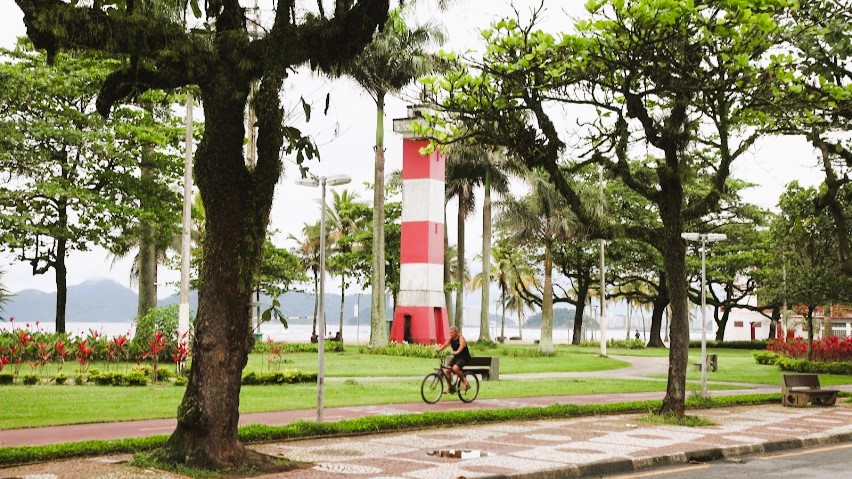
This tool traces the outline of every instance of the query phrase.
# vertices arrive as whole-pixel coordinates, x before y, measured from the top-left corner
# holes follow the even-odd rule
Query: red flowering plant
[[[141,353],[140,358],[143,359],[150,359],[152,363],[152,383],[156,383],[158,376],[158,367],[160,356],[165,352],[167,344],[167,338],[162,332],[158,331],[154,333],[152,340],[148,341],[146,350]]]
[[[53,353],[53,346],[49,343],[43,340],[42,340],[35,343],[35,357],[34,366],[39,369],[40,374],[43,374],[45,365],[51,360]]]
[[[59,360],[57,368],[58,371],[61,371],[67,359],[71,355],[71,351],[66,347],[68,343],[67,338],[62,338],[57,340],[54,346],[54,354],[55,358]]]
[[[187,360],[190,354],[189,349],[188,331],[181,334],[176,334],[177,338],[171,356],[172,360],[177,364],[178,368]]]
[[[120,361],[128,356],[128,338],[124,335],[120,335],[114,337],[106,342],[106,349],[105,353],[107,362],[107,367],[111,362],[117,368]]]
[[[839,338],[835,336],[831,336],[827,338],[815,339],[812,344],[812,360],[822,362],[852,362],[852,337]],[[767,350],[774,352],[780,355],[792,358],[807,358],[807,342],[801,338],[795,338],[791,340],[786,340],[783,338],[767,341]]]
[[[5,354],[0,354],[0,372],[2,372],[2,371],[6,365],[10,363],[8,356],[4,355]]]
[[[269,346],[269,350],[270,354],[268,358],[264,356],[269,367],[270,372],[273,368],[277,371],[280,370],[282,359],[283,349],[281,343],[275,343],[271,338],[267,340]]]
[[[91,362],[94,351],[93,347],[89,345],[89,338],[81,339],[77,336],[75,343],[77,349],[76,356],[77,361],[80,367],[79,372],[81,376],[85,374]]]

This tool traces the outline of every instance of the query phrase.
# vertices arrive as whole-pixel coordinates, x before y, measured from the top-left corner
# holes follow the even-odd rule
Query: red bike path
[[[332,422],[369,416],[464,410],[510,409],[526,407],[544,407],[555,404],[602,404],[663,399],[664,391],[634,393],[575,395],[493,399],[481,399],[467,405],[455,398],[430,405],[422,402],[412,403],[325,408],[324,421]],[[147,420],[55,426],[7,430],[0,430],[0,447],[25,446],[91,440],[106,440],[169,434],[175,428],[176,420],[172,418]],[[297,421],[316,421],[316,409],[241,414],[240,426],[253,424],[284,425]],[[750,389],[715,391],[712,395],[721,396],[780,392],[778,387],[768,386]],[[852,385],[838,388],[852,392]]]

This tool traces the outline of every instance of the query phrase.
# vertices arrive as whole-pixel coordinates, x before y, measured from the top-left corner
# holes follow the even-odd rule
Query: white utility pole
[[[606,315],[605,311],[606,307],[605,256],[605,240],[601,238],[600,243],[600,315],[599,319],[600,325],[600,346],[601,356],[607,356]],[[601,208],[604,209],[604,193],[603,170],[603,165],[599,169],[599,185]]]
[[[192,181],[193,120],[193,97],[191,92],[187,89],[185,128],[185,153],[182,226],[181,257],[181,274],[179,304],[178,333],[180,338],[189,331],[189,286],[190,264],[191,229]]]

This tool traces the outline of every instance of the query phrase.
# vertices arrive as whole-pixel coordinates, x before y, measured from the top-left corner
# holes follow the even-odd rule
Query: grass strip
[[[682,418],[671,414],[655,414],[649,413],[641,418],[639,422],[654,424],[674,425],[688,427],[699,427],[714,426],[717,424],[708,419],[698,416],[684,415]]]
[[[252,425],[242,427],[239,431],[240,439],[246,443],[254,443],[298,439],[358,435],[439,427],[514,421],[569,418],[574,417],[643,412],[653,411],[662,405],[659,400],[595,405],[568,405],[558,404],[545,407],[464,411],[455,411],[385,416],[373,416],[330,423],[318,423],[301,421],[282,426]],[[164,445],[168,436],[161,435],[143,438],[133,438],[117,440],[97,440],[37,446],[7,447],[0,448],[0,466],[24,464],[79,457],[151,451]],[[709,402],[692,398],[687,399],[686,405],[689,409],[780,403],[780,393],[715,397]]]

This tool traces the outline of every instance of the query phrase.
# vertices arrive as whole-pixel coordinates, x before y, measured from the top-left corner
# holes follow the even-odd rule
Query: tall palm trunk
[[[523,316],[523,306],[522,302],[519,301],[518,308],[518,323],[519,339],[522,339]]]
[[[491,188],[490,175],[490,171],[486,171],[484,181],[483,225],[482,240],[482,272],[483,278],[481,300],[481,315],[479,341],[490,341],[489,319],[490,282],[491,276],[491,226],[492,222],[491,213],[491,203],[490,192]]]
[[[464,263],[465,240],[465,216],[462,207],[463,200],[460,196],[459,201],[459,209],[457,219],[457,277],[458,288],[456,289],[455,312],[455,325],[461,333],[463,326],[464,292],[465,262]]]
[[[502,308],[501,329],[500,339],[502,343],[506,341],[505,332],[506,308],[505,286],[501,285],[501,302]]]
[[[385,188],[384,183],[384,117],[385,91],[376,91],[376,98],[377,109],[376,118],[376,136],[375,155],[373,229],[371,284],[371,330],[369,348],[383,347],[387,345],[388,339],[386,320],[385,279],[385,247],[384,224],[385,220],[384,201]]]
[[[451,323],[454,319],[454,316],[451,291],[446,287],[451,281],[451,276],[450,259],[447,255],[449,248],[448,232],[446,226],[444,229],[444,251],[443,274],[445,305],[447,313],[447,317]],[[446,205],[445,204],[444,213],[444,225],[447,225]]]
[[[314,279],[314,294],[315,298],[314,305],[312,327],[312,339],[317,336],[317,321],[318,309],[319,293],[318,278],[317,267],[312,268]]]
[[[340,308],[339,327],[338,331],[342,343],[343,337],[343,333],[342,335],[344,319],[345,299],[345,273],[341,273],[341,299]]]
[[[575,309],[573,328],[573,335],[571,344],[576,345],[580,344],[582,337],[583,317],[585,309],[588,292],[588,282],[581,280],[577,289],[577,301]]]
[[[542,313],[541,334],[539,346],[539,351],[544,352],[553,352],[552,336],[553,322],[553,300],[552,277],[552,247],[553,245],[551,240],[546,240],[545,245],[544,280],[544,288],[542,302]]]
[[[142,317],[157,305],[157,250],[154,238],[154,229],[151,224],[142,219],[140,230],[139,244],[138,275],[139,293],[137,307],[137,317]],[[156,174],[147,159],[152,150],[147,147],[142,160],[141,171],[141,178],[143,182],[149,181]]]

